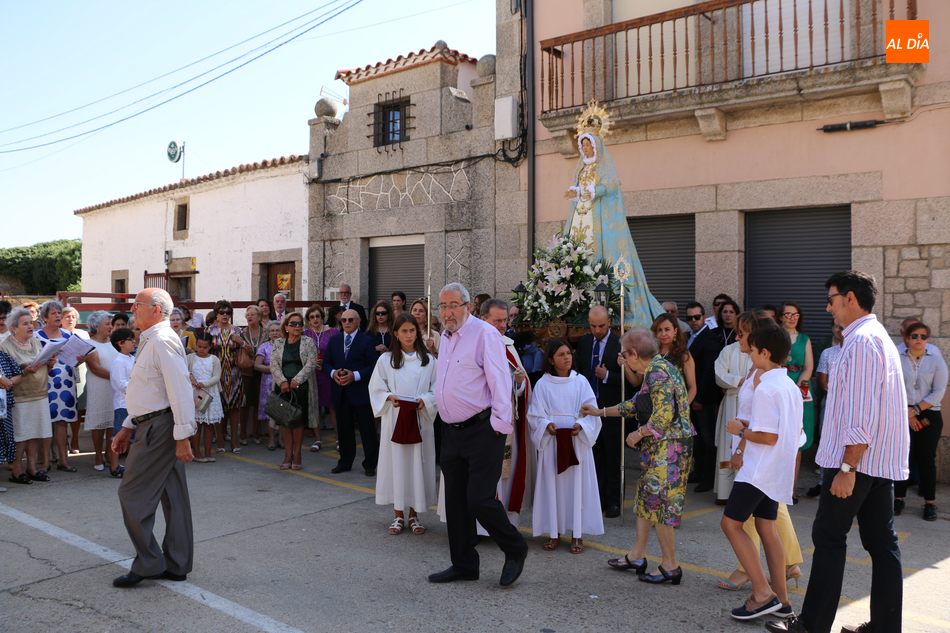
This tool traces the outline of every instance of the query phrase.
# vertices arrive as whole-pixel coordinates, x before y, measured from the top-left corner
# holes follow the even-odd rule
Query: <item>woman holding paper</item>
[[[49,373],[48,382],[48,400],[51,420],[53,424],[53,440],[56,446],[58,458],[57,470],[67,472],[77,472],[76,467],[70,465],[68,460],[67,439],[68,423],[78,420],[77,394],[77,367],[84,361],[84,357],[78,357],[74,365],[58,359]],[[35,334],[43,346],[52,343],[59,343],[70,338],[70,333],[62,328],[63,305],[54,299],[40,305],[40,314],[44,327]],[[49,448],[49,440],[44,440],[43,453],[44,464],[48,458]]]
[[[600,416],[579,414],[583,406],[597,407],[596,398],[588,380],[573,370],[573,352],[566,340],[554,339],[548,344],[545,362],[547,370],[534,387],[527,417],[532,442],[538,453],[537,472],[533,511],[533,534],[537,536],[545,534],[550,538],[542,547],[550,552],[559,546],[559,534],[570,532],[572,537],[570,552],[576,554],[584,551],[583,534],[604,534],[604,528],[592,448],[603,425]]]
[[[396,318],[390,351],[380,355],[368,386],[373,413],[381,418],[381,437],[377,472],[376,503],[382,505],[393,504],[395,517],[388,530],[391,535],[399,535],[407,526],[415,534],[423,534],[426,530],[416,514],[436,502],[436,469],[433,424],[436,414],[434,388],[436,381],[436,362],[427,351],[423,342],[423,333],[412,314],[403,312]],[[407,507],[409,513],[407,525],[405,514]]]
[[[35,367],[33,365],[42,348],[40,341],[33,336],[33,318],[29,310],[22,308],[14,308],[7,317],[6,323],[11,335],[0,344],[0,349],[12,358],[18,364],[22,374],[18,383],[13,385],[12,393],[17,401],[12,414],[16,454],[12,466],[11,483],[29,484],[35,481],[50,481],[47,473],[38,467],[38,455],[44,438],[50,438],[52,434],[47,392],[48,370],[54,361]],[[24,473],[21,461],[25,455],[27,459],[27,468]]]

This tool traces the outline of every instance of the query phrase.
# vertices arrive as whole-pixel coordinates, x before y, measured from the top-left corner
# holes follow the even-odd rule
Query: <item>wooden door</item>
[[[268,265],[267,285],[268,289],[268,298],[273,297],[276,293],[281,292],[285,294],[290,301],[296,300],[295,293],[295,262],[280,262],[278,263],[272,263]]]

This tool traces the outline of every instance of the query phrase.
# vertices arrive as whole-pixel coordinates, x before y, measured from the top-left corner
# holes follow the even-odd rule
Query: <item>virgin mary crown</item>
[[[586,109],[580,115],[577,120],[576,127],[577,132],[576,137],[586,133],[603,138],[609,133],[610,123],[610,116],[608,112],[593,99],[588,102]]]

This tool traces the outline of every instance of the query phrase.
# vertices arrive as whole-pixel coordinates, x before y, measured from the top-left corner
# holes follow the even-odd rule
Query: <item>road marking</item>
[[[304,633],[304,632],[186,581],[181,582],[161,580],[155,580],[157,584],[196,602],[268,633]],[[72,533],[0,502],[0,513],[12,519],[46,534],[62,542],[127,570],[131,567],[132,558],[126,555]]]
[[[371,495],[375,495],[375,489],[368,487],[314,474],[301,470],[288,470],[282,471],[288,474],[313,480]],[[279,470],[279,466],[263,461],[241,455],[232,454],[225,454],[230,458],[272,470]]]

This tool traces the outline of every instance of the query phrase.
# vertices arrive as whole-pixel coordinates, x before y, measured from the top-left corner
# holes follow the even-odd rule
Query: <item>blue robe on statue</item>
[[[576,239],[585,239],[595,252],[595,259],[603,258],[612,268],[623,255],[628,266],[629,273],[624,290],[624,318],[626,326],[650,327],[655,317],[664,312],[660,304],[649,291],[641,263],[627,223],[620,181],[613,163],[601,138],[591,133],[582,133],[577,138],[580,157],[575,176],[575,185],[569,188],[569,195],[573,193],[566,225],[566,232]]]

